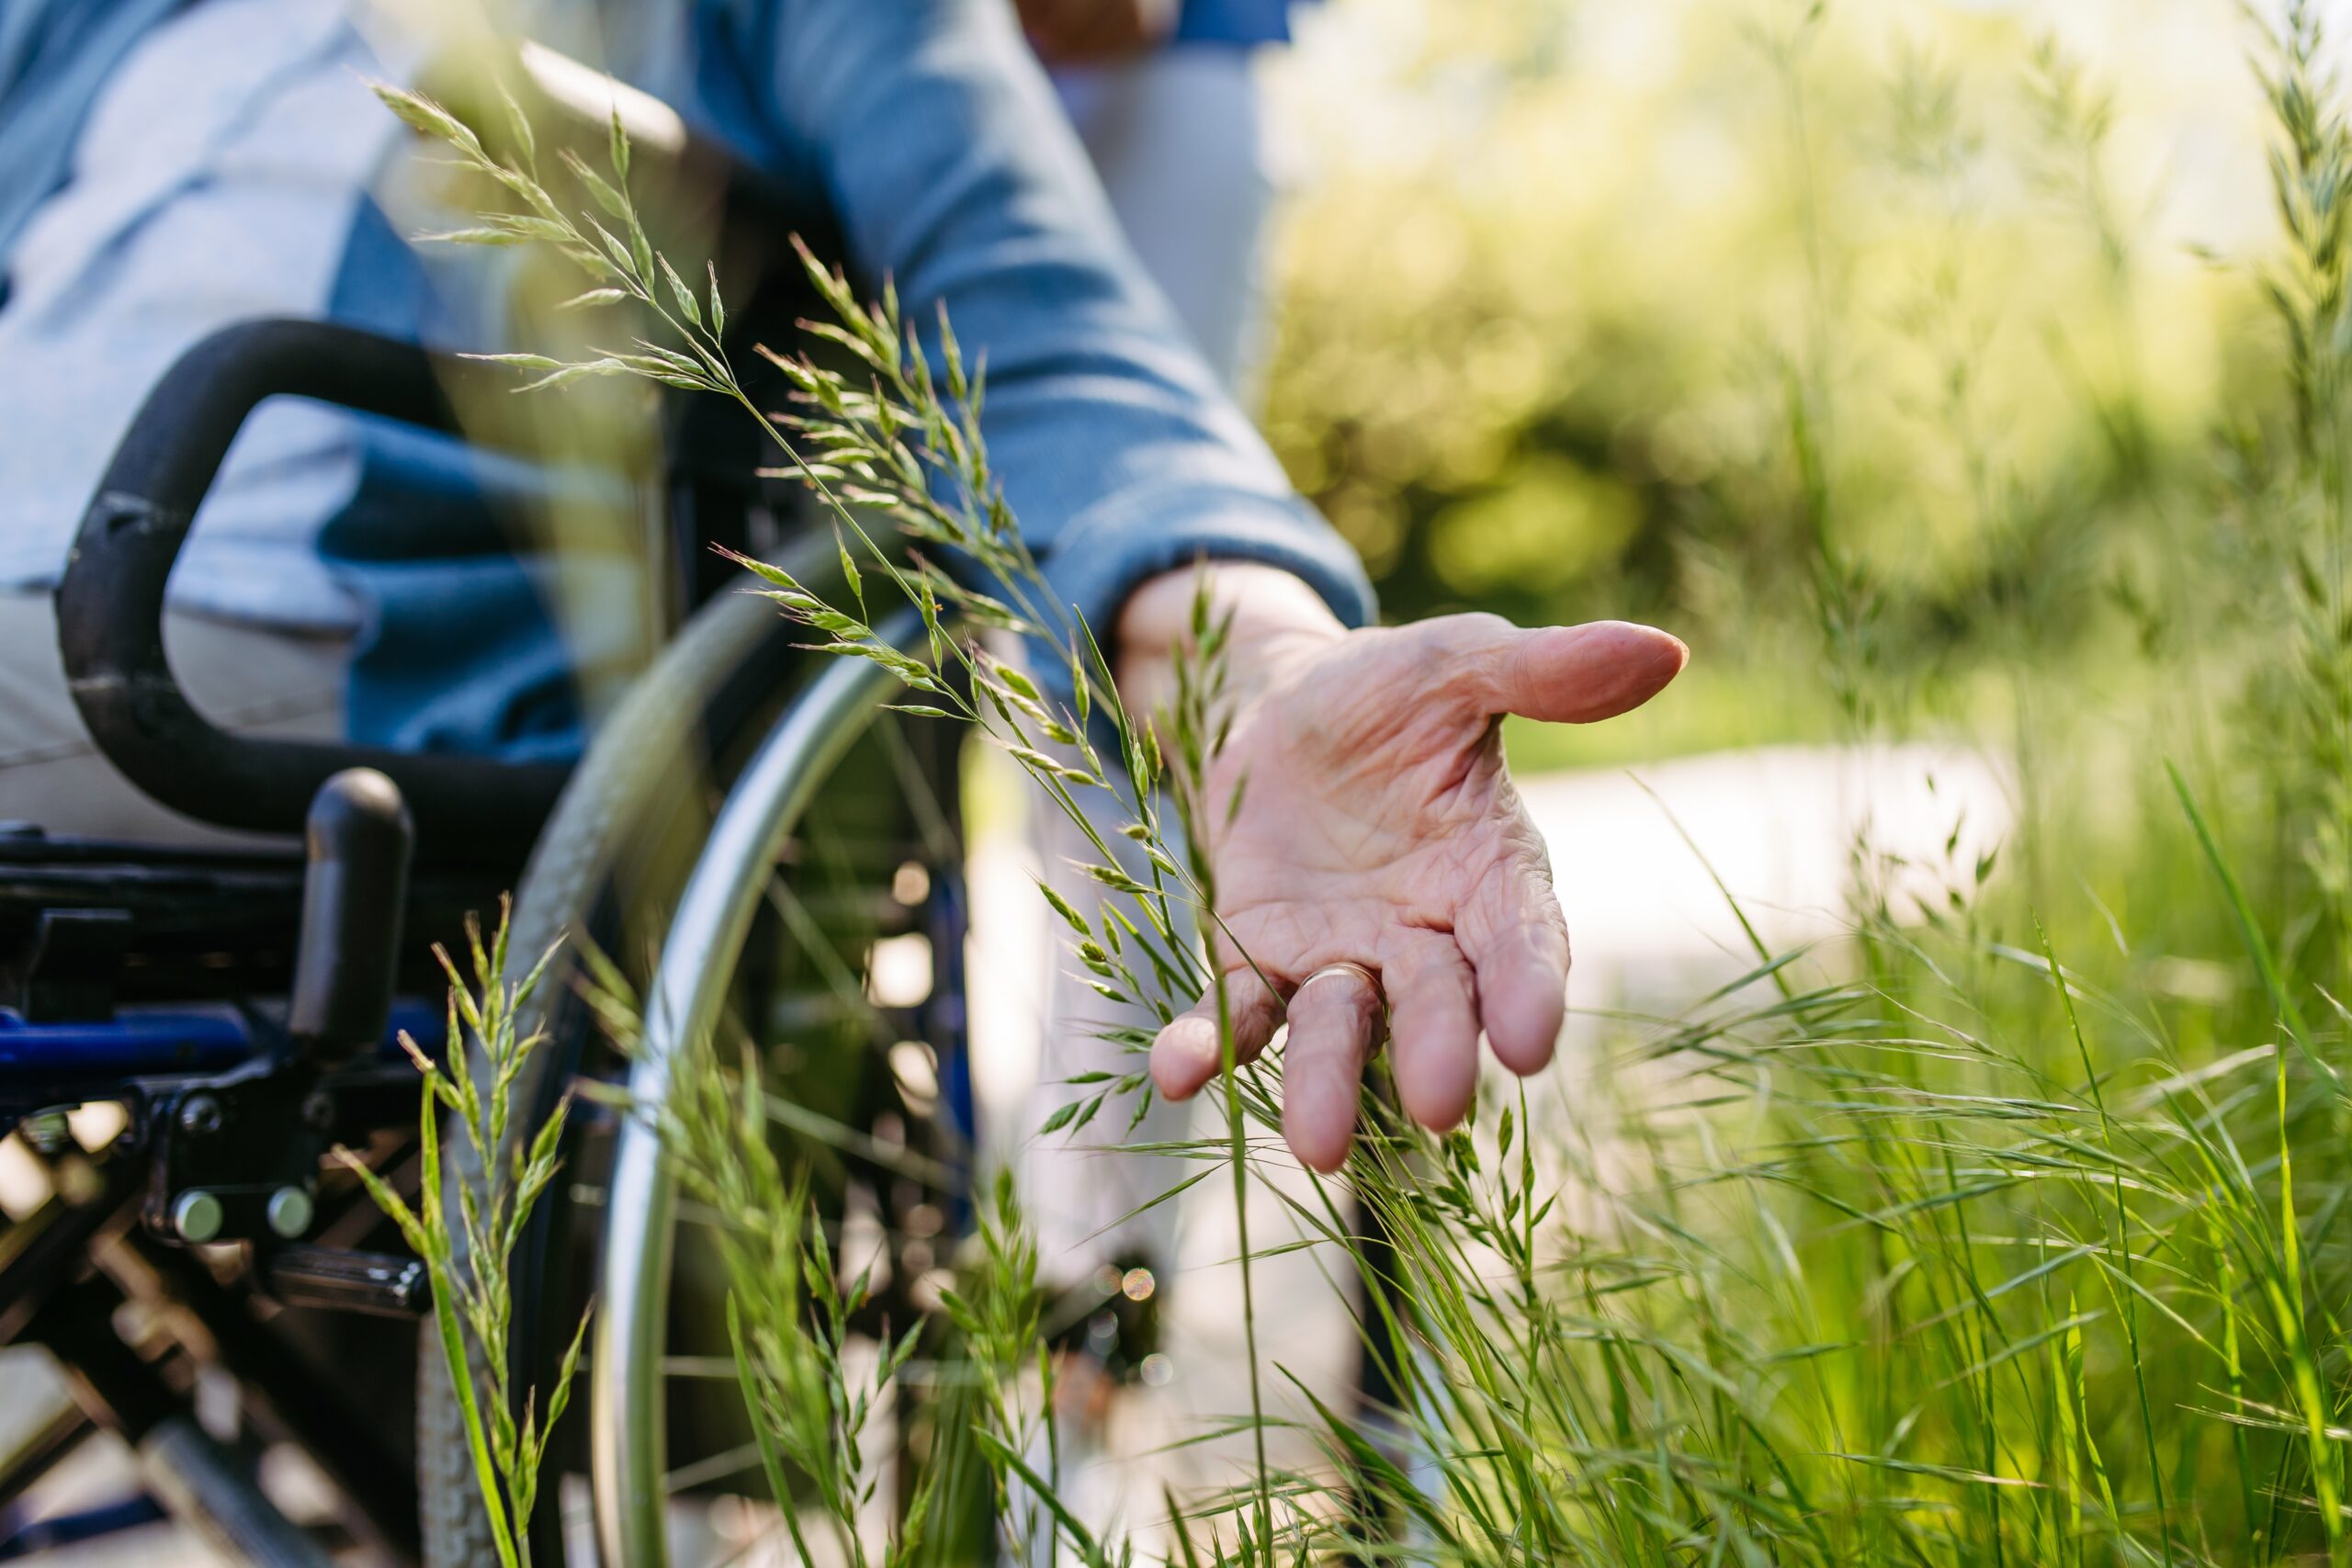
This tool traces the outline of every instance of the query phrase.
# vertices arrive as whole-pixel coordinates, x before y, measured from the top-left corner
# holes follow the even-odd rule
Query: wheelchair
[[[46,1347],[74,1397],[26,1424],[0,1457],[0,1557],[171,1513],[232,1554],[267,1564],[322,1564],[343,1543],[437,1567],[493,1562],[448,1376],[430,1328],[427,1276],[330,1151],[344,1145],[413,1196],[419,1091],[397,1036],[444,1053],[443,976],[432,953],[514,889],[510,947],[518,976],[560,939],[608,954],[645,998],[643,1042],[626,1057],[605,1038],[590,999],[560,976],[538,994],[547,1038],[518,1089],[518,1138],[579,1078],[625,1084],[640,1103],[661,1094],[674,1054],[698,1037],[753,1044],[774,1091],[857,1136],[795,1144],[828,1219],[868,1224],[887,1252],[873,1314],[902,1325],[968,1216],[960,1173],[929,1186],[906,1169],[967,1170],[973,1116],[965,1035],[959,730],[882,711],[893,682],[871,662],[810,656],[770,604],[731,591],[704,541],[767,552],[812,581],[826,578],[831,536],[790,527],[790,503],[689,408],[670,422],[665,479],[676,626],[571,767],[233,736],[213,727],[175,682],[162,643],[165,579],[239,425],[267,397],[302,397],[434,432],[458,433],[450,390],[484,369],[332,323],[267,320],[230,328],[191,350],[149,396],[90,505],[57,598],[61,646],[77,705],[104,755],[146,794],[198,821],[263,836],[253,849],[199,850],[82,841],[17,824],[0,828],[0,1124],[45,1172],[49,1196],[0,1228],[0,1345]],[[560,1431],[531,1533],[538,1559],[664,1563],[682,1512],[762,1486],[730,1369],[709,1221],[680,1202],[646,1122],[581,1100],[569,1122],[563,1168],[516,1253],[515,1386],[546,1386],[584,1305],[596,1303],[582,1393]],[[138,1456],[138,1495],[39,1520],[17,1513],[26,1494],[98,1432],[116,1433]],[[332,1488],[329,1528],[297,1528],[257,1480],[257,1456],[277,1444],[304,1452]],[[868,982],[885,949],[927,959],[928,978],[885,994]]]

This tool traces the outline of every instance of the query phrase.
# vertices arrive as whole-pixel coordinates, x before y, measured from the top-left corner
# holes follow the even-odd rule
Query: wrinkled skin
[[[1283,1130],[1302,1162],[1327,1172],[1343,1162],[1354,1130],[1360,1077],[1377,1037],[1385,992],[1397,1092],[1408,1114],[1436,1131],[1458,1124],[1475,1096],[1481,1029],[1498,1061],[1522,1076],[1548,1063],[1564,1018],[1570,945],[1542,841],[1506,771],[1498,719],[1506,713],[1550,722],[1588,723],[1633,710],[1670,682],[1688,657],[1681,642],[1654,628],[1612,622],[1522,631],[1492,615],[1455,615],[1401,628],[1345,631],[1293,580],[1261,568],[1221,569],[1217,604],[1235,612],[1232,672],[1240,693],[1229,738],[1208,779],[1212,816],[1221,818],[1235,783],[1247,778],[1238,814],[1212,835],[1221,918],[1256,968],[1222,949],[1240,1058],[1254,1058],[1286,1018]],[[1219,1052],[1213,996],[1159,1032],[1150,1067],[1162,1094],[1185,1100],[1217,1075]],[[1148,583],[1123,615],[1123,687],[1148,695],[1155,660],[1182,637],[1178,613],[1148,593],[1190,603],[1193,581]],[[1345,961],[1376,976],[1378,991],[1351,972],[1316,973]]]

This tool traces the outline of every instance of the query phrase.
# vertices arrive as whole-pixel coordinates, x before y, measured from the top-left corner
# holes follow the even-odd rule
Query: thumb
[[[1556,723],[1585,723],[1613,717],[1640,706],[1671,682],[1688,660],[1688,649],[1679,639],[1656,628],[1625,622],[1603,621],[1571,626],[1505,631],[1488,657],[1486,700],[1490,712]]]

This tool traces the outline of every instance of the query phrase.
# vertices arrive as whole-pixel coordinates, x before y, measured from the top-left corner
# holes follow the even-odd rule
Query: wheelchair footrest
[[[400,1318],[421,1316],[431,1310],[431,1288],[427,1268],[420,1259],[319,1247],[300,1246],[278,1248],[268,1258],[265,1275],[270,1293],[283,1303]]]

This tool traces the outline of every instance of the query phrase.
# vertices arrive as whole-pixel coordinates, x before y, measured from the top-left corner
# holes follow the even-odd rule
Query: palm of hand
[[[1408,1113],[1435,1129],[1457,1123],[1475,1093],[1480,1024],[1500,1061],[1523,1075],[1548,1062],[1563,1018],[1569,944],[1542,841],[1507,775],[1497,719],[1504,713],[1580,723],[1638,706],[1679,671],[1685,650],[1666,634],[1615,622],[1523,633],[1491,616],[1461,615],[1401,628],[1355,632],[1290,655],[1239,713],[1206,781],[1215,869],[1237,1049],[1244,1060],[1261,1051],[1288,1010],[1283,1090],[1284,1134],[1302,1160],[1326,1170],[1343,1160],[1354,1123],[1358,1084],[1378,1026],[1382,991],[1389,1004],[1398,1094]],[[1155,1077],[1176,1099],[1195,1092],[1219,1067],[1214,1005],[1206,1002],[1163,1031],[1152,1055]],[[1340,963],[1360,964],[1380,979],[1378,993],[1349,971],[1310,976]]]

